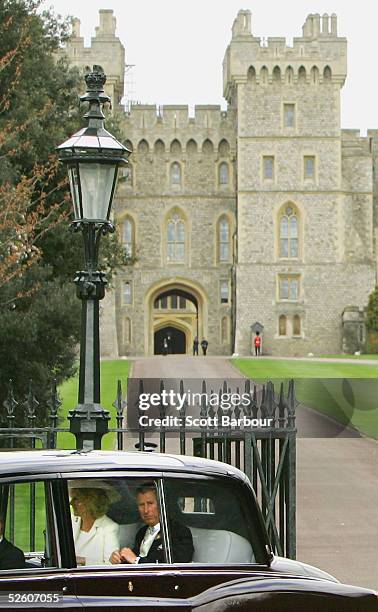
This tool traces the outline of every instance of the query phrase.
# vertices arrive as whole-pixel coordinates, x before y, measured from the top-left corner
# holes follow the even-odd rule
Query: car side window
[[[78,566],[98,565],[109,566],[124,564],[131,566],[153,563],[166,563],[166,554],[165,537],[161,517],[159,482],[155,480],[132,478],[80,478],[67,481],[71,510],[72,532],[75,549],[76,561]]]
[[[253,524],[251,508],[239,487],[228,479],[174,479],[167,478],[164,483],[165,497],[173,563],[199,563],[212,564],[255,563],[259,555],[260,544],[256,528]]]
[[[49,492],[49,483],[41,481],[33,482],[0,483],[0,570],[31,570],[37,568],[45,568],[58,567],[58,557],[54,530],[52,526],[52,511]]]

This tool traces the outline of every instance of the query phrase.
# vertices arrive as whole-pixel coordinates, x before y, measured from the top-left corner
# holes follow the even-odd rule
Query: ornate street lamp
[[[99,302],[104,296],[107,282],[104,273],[98,270],[98,259],[100,236],[114,232],[114,227],[109,218],[117,181],[118,167],[127,163],[130,151],[105,130],[101,105],[111,101],[102,88],[107,80],[101,66],[94,66],[93,71],[85,75],[87,92],[79,99],[83,102],[89,102],[89,110],[84,116],[88,121],[88,125],[79,131],[57,148],[60,161],[67,165],[75,218],[71,225],[72,231],[81,231],[84,241],[86,270],[77,272],[75,280],[77,296],[82,302],[82,320],[78,406],[69,413],[70,431],[75,434],[78,449],[100,449],[102,436],[108,431],[109,412],[100,406],[100,358],[99,335]]]

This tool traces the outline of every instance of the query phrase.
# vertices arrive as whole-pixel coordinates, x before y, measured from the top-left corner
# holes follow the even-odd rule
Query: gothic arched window
[[[122,242],[124,246],[125,253],[128,257],[132,257],[134,255],[135,245],[135,233],[134,222],[131,217],[127,216],[123,221],[122,230]]]
[[[319,82],[319,71],[316,65],[311,68],[311,83],[313,83],[314,84]]]
[[[281,82],[281,71],[279,66],[275,66],[275,67],[273,70],[273,81],[277,82]]]
[[[229,181],[229,168],[227,163],[226,162],[222,162],[219,166],[219,184],[222,185],[228,185]]]
[[[171,185],[181,185],[181,167],[179,163],[174,161],[171,165],[170,170],[170,179]]]
[[[171,262],[184,262],[185,256],[185,223],[178,213],[174,213],[167,221],[167,259]]]
[[[256,78],[256,71],[254,67],[255,66],[250,66],[248,70],[247,77],[248,81],[252,81],[255,82]]]
[[[206,139],[203,143],[202,147],[202,151],[205,155],[209,155],[213,154],[214,150],[214,146],[211,140],[210,139]]]
[[[182,153],[182,147],[180,142],[176,139],[174,140],[173,140],[170,147],[170,151],[171,155],[177,157],[181,155]]]
[[[330,81],[332,77],[332,74],[331,69],[329,66],[325,66],[323,73],[323,79],[326,81]]]
[[[299,226],[298,214],[294,207],[288,204],[280,216],[279,223],[279,256],[283,258],[298,258],[298,243],[299,233],[298,224]]]
[[[148,142],[144,139],[143,139],[139,142],[138,147],[138,153],[144,155],[148,154],[149,152],[149,147]]]
[[[196,154],[198,151],[198,147],[196,142],[194,139],[190,139],[187,143],[186,147],[186,151],[189,156],[192,155]]]
[[[163,155],[165,152],[165,146],[164,142],[160,139],[157,139],[154,145],[154,150],[155,154],[159,155]]]
[[[221,157],[227,157],[230,153],[230,146],[227,140],[226,139],[222,139],[219,144],[218,150],[220,158]]]
[[[302,82],[306,82],[306,70],[304,66],[301,66],[298,71],[298,81]]]

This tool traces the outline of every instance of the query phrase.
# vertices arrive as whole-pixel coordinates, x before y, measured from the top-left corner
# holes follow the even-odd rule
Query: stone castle
[[[340,126],[340,90],[346,78],[347,40],[337,34],[336,15],[309,15],[298,38],[289,47],[283,37],[261,40],[251,34],[251,12],[241,9],[235,20],[223,63],[223,94],[228,103],[227,112],[215,105],[198,105],[192,118],[186,106],[133,104],[122,116],[123,141],[132,151],[129,167],[120,178],[115,201],[115,222],[128,254],[136,261],[116,276],[115,286],[102,303],[102,356],[151,355],[162,352],[164,339],[168,339],[170,352],[191,354],[194,337],[208,339],[210,354],[250,354],[255,330],[261,331],[263,353],[275,355],[302,355],[359,350],[364,342],[363,310],[377,281],[378,173],[374,173],[378,151],[378,131],[370,130],[365,138],[356,130],[343,130]],[[100,63],[107,75],[107,93],[120,105],[124,89],[125,49],[116,35],[116,21],[111,10],[100,10],[100,24],[90,46],[85,48],[78,19],[74,21],[72,36],[63,51],[74,65],[81,67]]]

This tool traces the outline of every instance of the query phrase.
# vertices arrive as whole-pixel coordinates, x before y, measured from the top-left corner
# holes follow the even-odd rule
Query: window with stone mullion
[[[280,219],[279,254],[281,258],[298,258],[298,219],[295,213],[292,209],[288,208]]]
[[[299,279],[297,278],[284,277],[279,279],[279,295],[280,299],[286,300],[290,300],[294,301],[298,300],[299,290]]]
[[[184,222],[176,216],[168,222],[167,229],[167,256],[169,261],[176,262],[180,262],[184,261],[185,253],[185,231]]]

